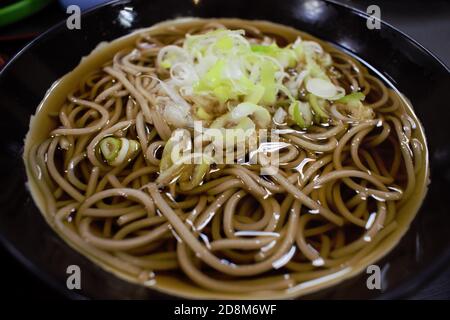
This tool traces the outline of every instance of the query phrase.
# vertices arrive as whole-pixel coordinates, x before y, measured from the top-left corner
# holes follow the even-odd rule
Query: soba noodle
[[[105,45],[100,49],[114,57],[105,60],[73,86],[70,94],[50,111],[41,108],[38,117],[45,127],[33,120],[25,151],[25,159],[34,197],[51,226],[71,245],[107,269],[130,280],[184,296],[223,297],[278,297],[297,296],[344,279],[385,254],[398,241],[416,212],[425,191],[426,167],[426,147],[420,126],[406,100],[372,74],[358,61],[331,46],[309,36],[278,25],[229,19],[209,20],[198,19],[166,23],[132,35],[126,46]],[[326,74],[317,83],[329,78],[328,88],[342,89],[340,98],[323,99],[310,93],[314,70],[301,74],[307,66],[297,63],[283,68],[287,75],[281,83],[292,88],[298,102],[292,102],[285,90],[276,91],[276,102],[264,104],[270,115],[270,128],[279,133],[279,162],[271,163],[262,153],[257,163],[250,163],[248,154],[234,155],[243,161],[230,164],[213,163],[202,155],[200,164],[178,164],[166,156],[173,151],[175,131],[185,135],[192,133],[191,120],[200,119],[206,127],[237,106],[242,97],[222,99],[219,95],[198,94],[185,86],[176,86],[168,80],[176,78],[177,67],[170,62],[194,35],[221,34],[220,30],[245,30],[245,35],[227,34],[233,40],[243,36],[254,48],[295,48],[295,42],[312,47]],[[279,168],[274,175],[261,175],[260,170],[266,166]],[[260,129],[262,121],[254,112],[248,119]],[[296,104],[313,108],[295,114]],[[356,99],[352,92],[362,94],[366,99]],[[184,71],[193,66],[179,62]],[[324,279],[322,284],[311,284],[315,279]],[[319,110],[311,106],[318,102],[310,99],[319,99]],[[407,218],[400,217],[401,210],[407,211]],[[353,104],[347,103],[344,95],[353,99]],[[48,96],[57,95],[54,88]],[[164,282],[171,278],[179,282]]]

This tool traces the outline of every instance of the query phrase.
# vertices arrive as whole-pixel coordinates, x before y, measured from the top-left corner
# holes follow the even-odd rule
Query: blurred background
[[[450,0],[395,0],[329,0],[329,1],[343,4],[366,12],[368,6],[374,4],[380,6],[382,19],[408,35],[427,48],[445,64],[450,67]],[[0,71],[7,62],[28,43],[50,27],[68,17],[66,10],[67,6],[74,4],[84,10],[108,1],[102,0],[0,0]],[[43,299],[64,299],[59,293],[47,286],[31,274],[7,252],[4,248],[0,247],[0,270],[2,274],[2,292],[7,294],[8,298]],[[450,265],[444,271],[408,298],[413,299],[450,299]],[[192,0],[178,0],[182,1],[194,1]]]

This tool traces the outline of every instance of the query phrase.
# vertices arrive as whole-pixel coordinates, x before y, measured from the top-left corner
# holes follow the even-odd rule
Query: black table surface
[[[450,0],[408,0],[386,1],[350,0],[333,0],[366,11],[367,5],[376,4],[381,8],[381,19],[389,23],[409,35],[435,54],[442,61],[450,67]],[[0,28],[0,69],[5,62],[33,38],[57,22],[65,18],[65,11],[55,2],[34,16],[6,27]],[[7,294],[7,298],[38,299],[64,299],[60,293],[49,287],[28,271],[4,249],[0,246],[0,271],[2,275],[2,292]],[[441,273],[436,275],[432,281],[423,285],[417,292],[412,292],[408,299],[450,299],[450,265]]]

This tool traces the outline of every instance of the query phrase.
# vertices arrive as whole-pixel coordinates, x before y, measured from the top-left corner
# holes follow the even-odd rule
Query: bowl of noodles
[[[430,155],[439,150],[443,159],[435,162],[447,168],[444,139],[429,124],[445,121],[427,113],[425,100],[442,99],[449,72],[425,50],[387,25],[376,31],[364,29],[365,20],[355,12],[328,2],[312,1],[287,2],[274,16],[267,7],[240,15],[238,2],[203,1],[179,7],[175,12],[159,3],[132,2],[107,5],[84,14],[82,30],[70,31],[58,25],[26,49],[3,71],[1,84],[23,81],[26,63],[37,57],[36,76],[29,75],[23,86],[32,97],[16,99],[19,89],[8,92],[9,111],[21,118],[22,148],[16,152],[21,170],[13,179],[19,191],[1,218],[9,223],[5,238],[58,287],[64,286],[66,266],[77,265],[83,272],[83,287],[79,293],[88,297],[129,298],[173,297],[211,299],[280,299],[306,297],[371,297],[402,294],[404,283],[419,283],[430,267],[437,268],[436,256],[446,257],[448,236],[439,233],[448,221],[438,208],[431,212],[428,198],[440,195],[430,187]],[[376,266],[382,273],[382,290],[372,291],[366,285],[367,269]],[[22,226],[21,236],[11,236],[15,223]],[[57,47],[63,37],[68,37],[69,48]],[[444,174],[435,185],[449,184]],[[346,22],[337,26],[334,17],[342,17]],[[46,83],[35,84],[42,73]],[[434,248],[424,238],[433,237]],[[433,229],[427,219],[441,226]],[[392,53],[381,54],[382,47]]]

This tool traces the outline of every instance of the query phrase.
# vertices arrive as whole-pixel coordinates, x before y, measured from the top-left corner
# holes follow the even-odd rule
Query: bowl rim
[[[424,267],[415,275],[399,283],[396,287],[385,292],[381,292],[374,300],[384,300],[405,298],[412,293],[423,287],[427,282],[432,280],[441,274],[447,264],[450,260],[450,246],[438,257],[433,259],[428,266]],[[44,271],[36,264],[32,262],[10,241],[0,232],[0,245],[29,272],[40,280],[46,285],[64,297],[72,299],[81,300],[92,299],[91,297],[69,290],[55,280],[52,275]],[[7,72],[24,53],[60,28],[65,25],[65,18],[45,31],[28,43],[10,59],[0,72],[0,78],[4,77]],[[424,54],[429,56],[450,74],[450,67],[445,64],[437,55],[407,34],[391,24],[382,19],[379,19],[380,23],[391,32],[399,34],[403,38],[414,45],[420,51]],[[82,16],[93,14],[97,11],[110,6],[124,5],[133,1],[131,0],[112,0],[92,7],[82,12]],[[363,18],[367,18],[370,16],[365,12],[346,3],[337,2],[336,0],[319,0],[321,1],[347,10],[354,13]],[[168,295],[165,299],[178,299]]]

